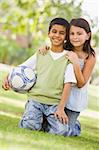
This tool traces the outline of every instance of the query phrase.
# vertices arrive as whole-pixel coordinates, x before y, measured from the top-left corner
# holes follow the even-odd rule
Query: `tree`
[[[28,55],[27,58],[33,51],[30,49],[35,49],[40,45],[41,45],[46,42],[45,41],[47,37],[47,35],[48,25],[51,19],[55,17],[63,17],[69,20],[72,18],[80,16],[82,12],[81,10],[81,6],[82,2],[81,1],[78,5],[74,3],[76,2],[76,0],[72,0],[68,2],[67,0],[25,0],[7,0],[9,1],[4,0],[0,2],[0,13],[1,19],[0,21],[3,25],[3,30],[10,30],[12,34],[12,39],[18,34],[27,36],[28,44],[27,52],[26,50],[24,53],[26,53],[26,55],[28,50]]]

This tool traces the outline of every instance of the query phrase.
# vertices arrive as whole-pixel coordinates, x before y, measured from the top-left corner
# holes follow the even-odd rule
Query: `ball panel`
[[[14,91],[21,92],[27,91],[32,87],[33,87],[36,81],[36,75],[32,69],[28,67],[24,66],[19,66],[15,68],[14,68],[9,75],[8,80],[9,83],[11,87]]]
[[[22,87],[24,83],[21,77],[20,79],[20,76],[16,75],[14,77],[13,75],[13,80],[11,82],[11,86],[17,88],[21,88]]]

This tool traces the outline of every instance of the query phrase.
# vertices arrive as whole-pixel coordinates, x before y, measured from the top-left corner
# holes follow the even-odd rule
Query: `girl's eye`
[[[82,33],[80,32],[76,33],[79,35],[82,35]]]
[[[76,33],[70,32],[70,35],[76,35],[74,34]],[[79,32],[77,34],[76,32],[77,35],[81,35],[83,34]]]

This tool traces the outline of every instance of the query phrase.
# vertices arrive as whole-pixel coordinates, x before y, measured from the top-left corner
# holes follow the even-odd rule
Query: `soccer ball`
[[[36,75],[32,69],[26,66],[20,66],[16,67],[13,69],[12,70],[8,77],[8,81],[10,86],[14,91],[18,92],[23,93],[30,90],[32,88],[36,82]]]

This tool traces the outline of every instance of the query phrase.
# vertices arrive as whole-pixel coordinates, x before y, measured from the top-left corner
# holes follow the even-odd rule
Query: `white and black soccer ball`
[[[8,77],[8,81],[10,86],[14,91],[18,92],[23,93],[29,90],[35,85],[36,81],[36,75],[34,71],[29,67],[25,66],[19,66],[17,67],[16,67],[13,69],[12,70]]]

